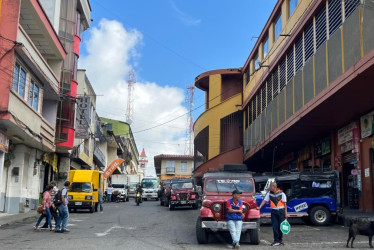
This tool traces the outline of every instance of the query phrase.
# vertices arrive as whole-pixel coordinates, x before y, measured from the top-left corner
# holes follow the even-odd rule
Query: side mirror
[[[93,191],[98,191],[98,189],[93,189]]]

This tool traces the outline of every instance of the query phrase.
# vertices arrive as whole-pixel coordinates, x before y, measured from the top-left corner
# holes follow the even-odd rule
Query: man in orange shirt
[[[286,206],[287,199],[285,194],[278,188],[276,183],[272,182],[270,185],[270,192],[267,193],[264,199],[261,204],[257,209],[260,210],[265,203],[270,202],[271,214],[271,218],[274,236],[274,242],[270,246],[284,246],[283,239],[283,234],[280,229],[280,224],[286,219],[287,221],[287,204]]]

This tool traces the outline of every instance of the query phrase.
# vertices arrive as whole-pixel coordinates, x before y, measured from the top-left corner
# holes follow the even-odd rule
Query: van
[[[97,212],[98,206],[98,194],[99,189],[103,191],[103,175],[97,170],[69,170],[69,180],[71,184],[68,194],[69,201],[68,205],[69,211],[73,210],[75,211],[78,209],[88,209],[92,213]]]

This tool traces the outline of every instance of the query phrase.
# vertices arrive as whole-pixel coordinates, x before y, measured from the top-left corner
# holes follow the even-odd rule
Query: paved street
[[[199,210],[181,209],[170,211],[155,201],[144,201],[138,208],[131,199],[130,202],[105,204],[104,213],[96,213],[92,214],[84,212],[71,213],[69,224],[70,234],[58,234],[47,231],[35,232],[32,229],[34,222],[16,224],[0,229],[0,249],[63,249],[133,249],[229,249],[229,237],[226,233],[210,238],[210,243],[206,245],[198,245],[195,235],[195,224]],[[285,237],[286,249],[335,249],[344,248],[348,229],[338,225],[323,227],[313,227],[300,223],[295,222],[289,235]],[[261,226],[261,243],[258,247],[242,243],[242,249],[268,249],[272,238],[272,231],[269,223]],[[368,248],[368,237],[358,236],[355,243],[355,248]]]

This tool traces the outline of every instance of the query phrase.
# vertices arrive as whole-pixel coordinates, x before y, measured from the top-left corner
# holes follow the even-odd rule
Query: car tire
[[[201,244],[207,244],[209,239],[209,231],[208,233],[207,229],[202,228],[202,221],[201,217],[198,217],[196,224],[196,238],[198,243]]]
[[[169,209],[170,211],[175,210],[175,205],[173,205],[172,206],[171,201],[169,201]]]
[[[126,196],[126,202],[129,202],[129,196]]]
[[[90,206],[89,212],[92,213],[94,212],[94,206],[92,206],[91,208]]]
[[[250,243],[256,245],[258,245],[260,242],[260,219],[258,219],[254,221],[257,222],[258,227],[255,229],[253,229],[249,231]]]
[[[158,199],[160,198],[156,198],[156,201],[160,200]]]
[[[98,207],[99,203],[95,203],[95,212],[98,212]]]
[[[310,210],[309,217],[312,223],[316,226],[325,226],[329,224],[331,217],[329,210],[322,206],[317,206],[315,207],[314,207]]]
[[[164,203],[161,197],[160,199],[160,206],[164,206]]]
[[[199,206],[198,207],[198,203],[196,203],[192,205],[192,208],[195,210],[197,210]]]

